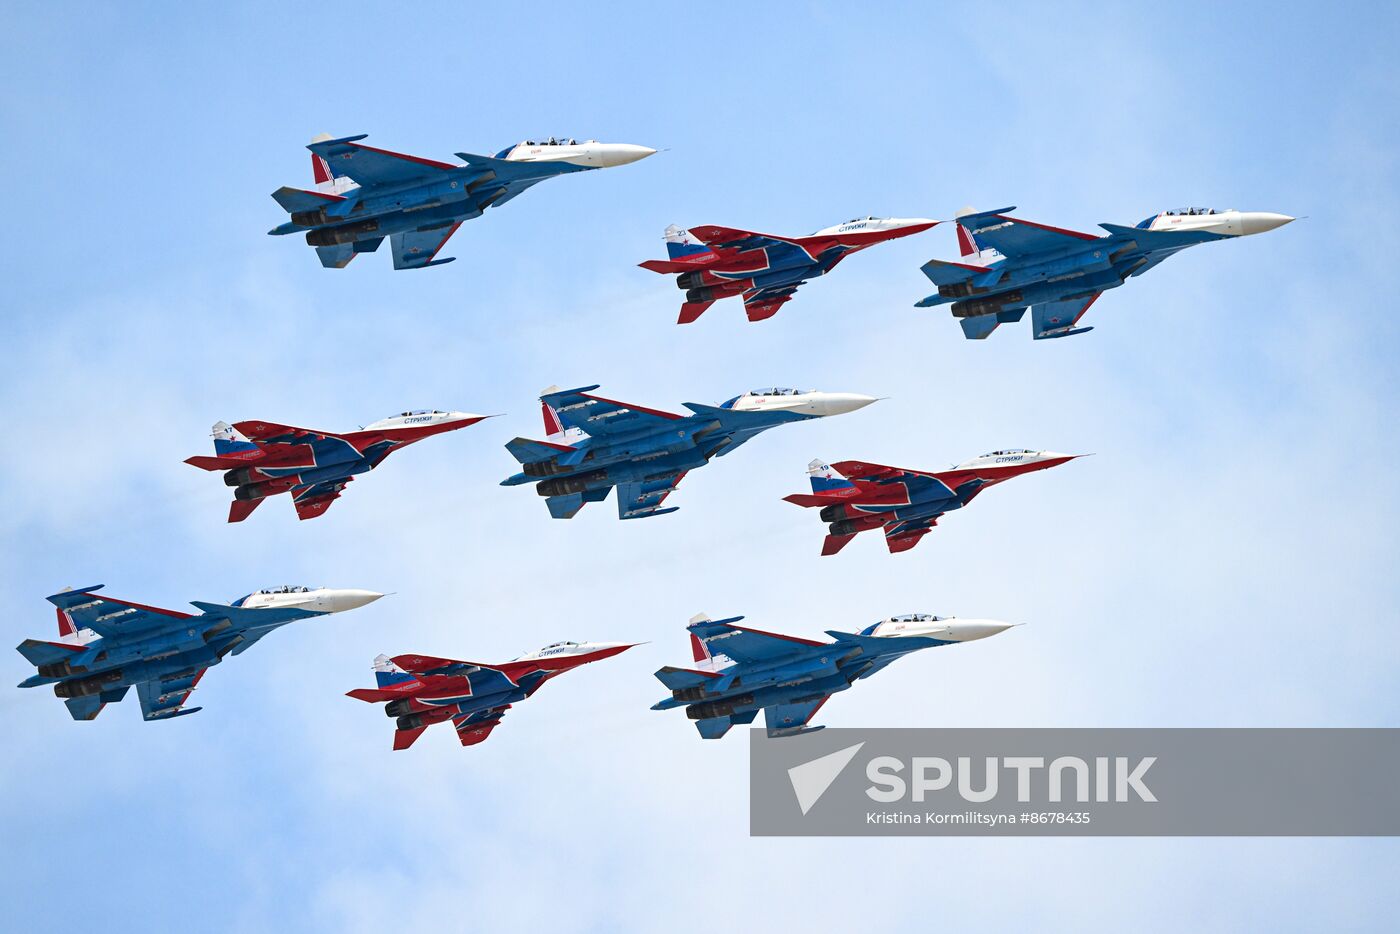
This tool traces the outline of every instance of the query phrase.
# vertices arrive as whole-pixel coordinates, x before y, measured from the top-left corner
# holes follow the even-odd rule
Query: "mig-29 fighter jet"
[[[685,402],[692,415],[684,416],[607,399],[590,393],[597,385],[570,390],[547,389],[540,398],[549,441],[515,438],[505,446],[525,469],[501,483],[506,486],[535,482],[554,518],[572,518],[586,503],[603,501],[614,486],[618,487],[617,505],[620,519],[668,514],[677,508],[660,506],[689,470],[706,465],[714,455],[724,456],[762,432],[781,424],[852,412],[878,400],[866,395],[773,388],[750,391],[716,406]]]
[[[762,709],[769,738],[794,735],[823,729],[808,723],[832,694],[851,688],[856,680],[869,677],[903,656],[922,649],[978,640],[1004,631],[1014,625],[993,620],[966,620],[922,614],[894,616],[854,633],[827,631],[833,643],[769,632],[736,625],[743,617],[714,621],[701,614],[689,623],[694,667],[665,666],[654,674],[672,694],[651,707],[654,711],[684,707],[703,739],[719,739],[733,726],[750,724]]]
[[[558,642],[501,664],[459,661],[423,655],[378,656],[373,666],[378,688],[351,690],[348,696],[371,703],[386,702],[385,715],[397,719],[392,748],[399,750],[409,748],[429,725],[451,720],[463,747],[484,742],[511,706],[532,696],[546,681],[581,665],[618,655],[635,644]]]
[[[677,274],[677,286],[687,292],[677,323],[692,323],[719,298],[741,295],[750,322],[771,318],[804,282],[830,272],[845,256],[884,241],[923,232],[938,222],[919,218],[877,218],[873,216],[853,219],[804,237],[784,237],[710,225],[696,227],[687,232],[673,225],[664,232],[669,259],[641,262],[642,268],[664,274]]]
[[[1105,290],[1121,286],[1129,277],[1141,275],[1171,255],[1195,244],[1267,232],[1295,219],[1283,214],[1192,208],[1159,213],[1131,227],[1106,223],[1099,225],[1109,233],[1103,236],[1058,228],[1005,216],[1014,206],[993,211],[960,213],[957,224],[962,262],[931,260],[921,268],[938,290],[917,303],[918,308],[950,303],[968,339],[984,339],[1001,324],[1019,321],[1031,307],[1034,339],[1067,337],[1093,328],[1077,326],[1080,318]]]
[[[629,164],[655,153],[655,149],[634,145],[552,138],[541,142],[528,140],[500,151],[495,157],[457,152],[464,166],[389,151],[360,143],[365,134],[337,139],[322,135],[310,144],[316,189],[308,190],[285,186],[271,194],[291,219],[268,232],[274,236],[305,232],[306,243],[315,247],[323,267],[344,268],[357,254],[377,251],[386,235],[390,238],[395,269],[424,268],[452,261],[436,255],[463,221],[480,217],[487,208],[503,205],[537,183],[558,175]]]
[[[883,529],[890,553],[911,550],[944,513],[966,506],[982,489],[1022,474],[1057,466],[1081,456],[1020,449],[995,451],[940,472],[925,472],[853,461],[828,465],[819,460],[811,461],[808,471],[813,493],[784,496],[785,501],[804,507],[821,507],[820,520],[831,524],[821,552],[823,556],[836,554],[859,532],[879,528]]]
[[[375,422],[357,431],[339,434],[259,421],[241,421],[231,426],[220,420],[212,428],[216,457],[194,456],[184,462],[208,471],[225,470],[224,482],[235,490],[227,522],[244,521],[267,496],[290,491],[299,519],[305,520],[322,515],[356,474],[374,469],[393,451],[430,436],[470,426],[490,416],[432,410],[411,410]]]
[[[99,585],[59,593],[46,598],[57,607],[58,640],[25,639],[17,649],[39,672],[19,684],[23,688],[51,684],[75,720],[93,720],[106,704],[122,700],[132,685],[136,686],[144,720],[160,720],[190,714],[202,709],[182,707],[207,670],[230,654],[238,656],[271,631],[295,621],[361,607],[384,595],[370,591],[285,586],[254,592],[225,605],[195,601],[198,615],[98,595]]]

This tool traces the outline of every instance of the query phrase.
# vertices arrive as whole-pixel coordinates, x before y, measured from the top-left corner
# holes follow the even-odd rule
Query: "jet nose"
[[[1252,235],[1275,229],[1291,222],[1297,218],[1283,214],[1266,212],[1242,212],[1241,217],[1241,225],[1242,235]]]
[[[361,607],[380,599],[384,594],[367,590],[351,589],[328,590],[325,599],[331,613],[340,612]]]
[[[949,634],[956,641],[962,642],[983,639],[1003,632],[1018,625],[994,620],[967,620],[953,622],[949,627]]]
[[[820,393],[816,402],[816,407],[822,416],[827,416],[844,414],[861,409],[879,400],[875,397],[853,393]]]
[[[656,153],[657,149],[631,144],[605,144],[600,154],[603,167],[613,167],[633,163]]]

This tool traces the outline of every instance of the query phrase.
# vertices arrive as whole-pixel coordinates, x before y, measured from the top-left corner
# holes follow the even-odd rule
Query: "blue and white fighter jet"
[[[923,614],[896,615],[853,633],[831,630],[826,633],[835,641],[828,642],[768,632],[736,625],[743,617],[714,621],[701,613],[689,622],[694,666],[689,668],[665,666],[654,674],[672,693],[652,707],[653,711],[684,707],[703,739],[720,739],[732,726],[750,724],[762,709],[769,737],[796,735],[823,729],[808,723],[832,694],[848,689],[859,679],[870,677],[901,657],[923,649],[977,640],[1003,632],[1014,625],[994,620],[967,620]]]
[[[657,152],[644,146],[551,138],[542,142],[528,140],[502,150],[494,156],[456,153],[463,166],[366,146],[363,134],[335,140],[323,134],[310,144],[316,189],[310,190],[283,186],[271,195],[290,215],[291,219],[268,232],[273,235],[305,233],[306,242],[315,248],[324,267],[344,268],[357,254],[376,251],[386,236],[390,237],[395,269],[423,268],[450,262],[452,258],[438,258],[438,252],[463,221],[479,217],[487,208],[503,205],[537,183],[558,175],[629,164]]]
[[[1044,225],[1007,216],[1013,207],[984,212],[963,211],[957,216],[961,262],[931,260],[921,268],[938,290],[916,304],[923,308],[948,303],[968,339],[986,339],[1000,324],[1018,322],[1031,307],[1034,339],[1039,340],[1082,334],[1093,328],[1078,326],[1078,322],[1103,291],[1120,286],[1131,277],[1141,275],[1176,252],[1201,243],[1257,234],[1282,226],[1296,219],[1284,214],[1196,208],[1161,212],[1129,227],[1106,223],[1099,225],[1108,232],[1103,236]]]
[[[194,601],[199,615],[154,607],[97,594],[101,584],[59,593],[46,598],[57,607],[58,640],[26,639],[16,648],[39,672],[19,684],[22,689],[51,684],[75,720],[94,720],[106,704],[120,701],[134,684],[145,720],[162,720],[193,713],[202,708],[183,706],[209,667],[219,664],[227,655],[239,655],[271,631],[295,621],[361,607],[384,596],[372,591],[287,586],[257,591],[226,605]]]
[[[676,508],[661,505],[689,470],[706,465],[715,455],[724,456],[764,431],[782,424],[852,412],[878,400],[867,395],[772,388],[747,392],[716,406],[685,402],[692,415],[684,416],[607,399],[591,394],[597,384],[570,390],[546,389],[540,398],[548,441],[515,438],[505,446],[523,466],[523,471],[501,482],[506,487],[534,482],[554,518],[572,518],[586,503],[603,501],[616,486],[619,518],[630,519],[672,513]]]

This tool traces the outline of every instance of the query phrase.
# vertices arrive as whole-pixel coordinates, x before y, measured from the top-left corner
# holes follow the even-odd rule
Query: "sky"
[[[203,679],[197,716],[145,724],[133,697],[80,724],[47,691],[0,690],[0,896],[14,929],[377,931],[431,929],[591,931],[979,927],[1289,930],[1390,928],[1400,903],[1393,881],[1400,844],[1388,839],[750,839],[745,736],[703,743],[682,716],[647,709],[664,693],[650,672],[687,659],[684,623],[699,611],[797,635],[860,627],[897,612],[936,612],[1027,623],[995,639],[913,656],[822,708],[828,726],[1395,726],[1399,720],[1397,318],[1400,193],[1400,14],[1394,4],[1306,7],[1272,4],[806,4],[415,6],[14,2],[0,8],[0,162],[7,185],[0,255],[0,403],[8,420],[0,456],[0,616],[9,639],[52,635],[48,593],[103,582],[112,595],[175,609],[286,582],[392,592],[369,608],[289,626]],[[861,253],[758,325],[728,301],[681,328],[674,282],[635,267],[662,254],[665,225],[718,224],[797,235],[863,214],[949,218],[966,204],[1087,231],[1188,204],[1287,213],[1304,219],[1267,235],[1193,248],[1098,301],[1080,338],[1032,342],[1027,321],[968,343],[946,310],[912,307],[930,289],[918,265],[957,254],[951,224]],[[634,165],[553,180],[458,230],[441,268],[395,273],[385,251],[327,271],[298,239],[263,235],[285,218],[268,193],[312,181],[305,142],[322,131],[440,160],[552,134],[645,144],[664,151]],[[855,414],[779,429],[685,479],[666,518],[620,523],[611,502],[555,522],[532,491],[498,486],[516,467],[502,443],[538,433],[538,391],[596,383],[611,397],[670,410],[776,384],[889,397]],[[227,488],[181,460],[210,452],[210,423],[257,418],[338,431],[419,406],[503,415],[398,454],[313,523],[275,499],[241,525],[226,525]],[[864,537],[823,559],[817,518],[784,502],[814,456],[938,469],[995,448],[1022,446],[1096,455],[998,487],[901,556]],[[409,752],[391,753],[388,720],[343,692],[368,684],[378,652],[503,660],[559,639],[648,643],[552,682],[478,748],[433,729]],[[0,657],[0,679],[16,685],[33,670],[16,653]]]

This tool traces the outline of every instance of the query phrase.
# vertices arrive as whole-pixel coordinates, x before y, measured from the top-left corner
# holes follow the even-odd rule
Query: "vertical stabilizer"
[[[314,182],[317,191],[328,194],[342,195],[347,191],[359,186],[346,175],[336,173],[327,159],[313,152],[311,156]],[[313,143],[329,141],[334,138],[328,134],[322,133],[311,139]]]
[[[853,488],[855,485],[832,467],[819,459],[815,459],[809,463],[808,472],[813,494],[828,494],[837,490]]]
[[[251,442],[242,434],[226,422],[218,421],[212,426],[211,433],[214,443],[216,456],[222,457],[240,454],[258,450],[257,445]]]
[[[979,265],[989,265],[1004,258],[1001,253],[981,240],[959,221],[956,225],[957,230],[960,254],[964,263]],[[956,213],[957,219],[976,212],[971,206],[965,206]]]
[[[378,687],[382,689],[414,680],[414,676],[405,671],[391,660],[388,656],[381,654],[376,657],[372,666]]]
[[[669,225],[662,236],[666,244],[669,258],[673,260],[706,252],[710,249],[701,243],[686,230],[676,225]]]

